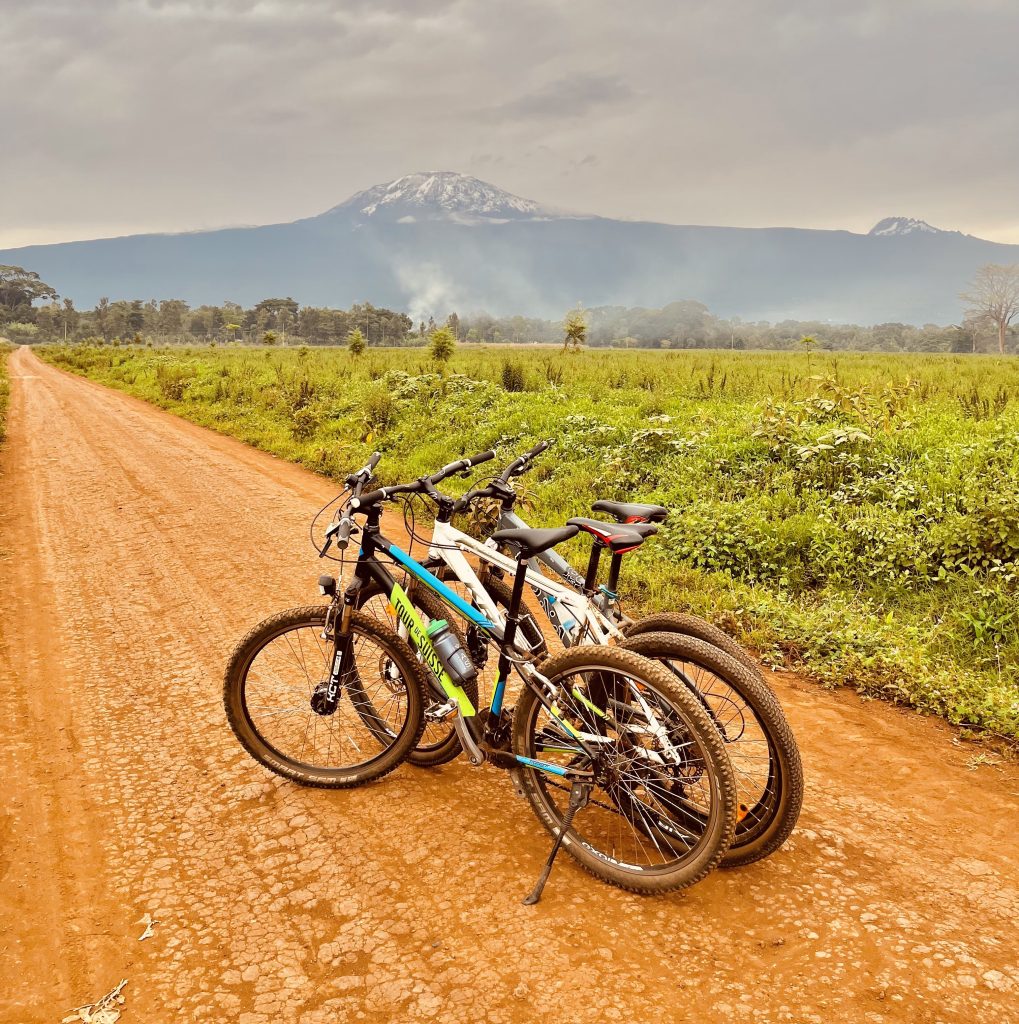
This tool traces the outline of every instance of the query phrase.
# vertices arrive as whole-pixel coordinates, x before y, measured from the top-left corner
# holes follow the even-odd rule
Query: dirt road
[[[223,668],[232,644],[253,622],[286,605],[313,601],[319,566],[306,540],[309,515],[335,490],[328,482],[113,392],[47,367],[24,348],[11,356],[10,434],[0,477],[0,704],[2,711],[0,842],[0,1022],[52,1022],[127,978],[125,1021],[165,1022],[524,1021],[1014,1021],[1019,1019],[1019,777],[1013,770],[970,765],[974,752],[936,722],[780,675],[775,682],[802,745],[809,788],[800,828],[788,845],[764,864],[713,876],[681,897],[641,899],[600,884],[563,857],[538,908],[520,905],[546,856],[549,840],[501,772],[456,764],[432,773],[405,766],[376,786],[344,793],[305,790],[271,777],[242,753],[225,723],[219,695]],[[145,913],[155,917],[154,936],[139,943]]]

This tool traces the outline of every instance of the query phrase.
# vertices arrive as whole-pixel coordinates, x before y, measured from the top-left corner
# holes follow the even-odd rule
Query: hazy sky
[[[449,169],[470,173],[539,202],[609,216],[702,224],[840,227],[863,232],[884,215],[907,215],[1001,241],[1019,242],[1019,4],[1014,0],[707,0],[509,0],[260,0],[0,0],[0,95],[4,96],[0,160],[0,246],[129,233],[285,221],[322,211],[361,189],[412,171]]]

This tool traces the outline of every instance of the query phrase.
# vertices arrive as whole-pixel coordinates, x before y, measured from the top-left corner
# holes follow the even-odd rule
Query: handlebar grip
[[[370,458],[367,464],[359,470],[348,475],[345,479],[346,484],[350,487],[361,486],[371,478],[374,470],[381,458],[381,452],[376,451]]]
[[[379,488],[365,494],[358,495],[359,501],[359,508],[366,507],[378,501],[387,497],[388,493],[391,488]]]
[[[353,520],[349,517],[345,517],[340,520],[333,538],[335,542],[340,549],[344,549],[348,546],[350,533],[354,525]]]
[[[421,478],[422,483],[434,485],[447,477],[471,468],[495,458],[495,453],[492,449],[480,454],[448,464],[430,476]],[[425,491],[432,497],[431,492]]]
[[[552,445],[553,441],[549,439],[540,442],[508,465],[499,478],[501,482],[508,483],[511,477],[524,471],[532,460]]]

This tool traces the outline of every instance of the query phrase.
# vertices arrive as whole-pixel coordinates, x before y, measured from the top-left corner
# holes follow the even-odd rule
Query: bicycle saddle
[[[594,502],[591,508],[595,511],[607,512],[619,522],[628,524],[636,522],[661,522],[665,520],[669,511],[663,506],[649,504],[627,503],[604,500]]]
[[[641,545],[646,537],[657,532],[657,527],[651,524],[638,524],[622,526],[586,518],[578,517],[568,520],[568,522],[591,534],[596,544],[608,548],[614,553],[623,553]]]
[[[528,559],[573,537],[580,531],[577,525],[567,525],[562,527],[546,529],[534,528],[519,528],[499,530],[492,534],[490,538],[498,542],[509,543],[518,547],[521,558]]]

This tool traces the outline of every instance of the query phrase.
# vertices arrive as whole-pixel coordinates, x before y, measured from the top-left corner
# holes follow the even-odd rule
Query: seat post
[[[522,604],[527,565],[522,551],[517,561],[517,570],[515,575],[507,617],[507,623],[504,635],[504,642],[507,647],[511,647],[514,642],[520,618],[519,612]]]
[[[608,580],[605,588],[614,595],[617,593],[622,561],[622,553],[614,553],[611,557]]]
[[[584,587],[585,594],[590,595],[594,593],[597,579],[597,574],[602,548],[602,544],[595,538],[593,541],[585,578]]]

